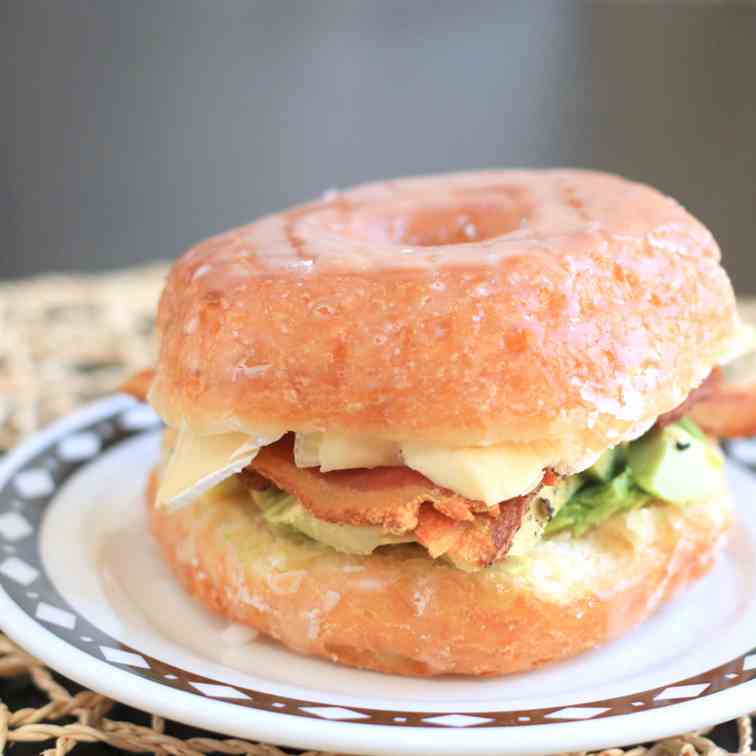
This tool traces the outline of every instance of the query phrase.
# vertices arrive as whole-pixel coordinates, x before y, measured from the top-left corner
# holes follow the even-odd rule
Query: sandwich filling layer
[[[327,474],[338,471],[405,470],[405,481],[421,481],[452,493],[465,502],[455,506],[476,511],[495,510],[500,502],[532,494],[541,486],[548,483],[549,471],[564,477],[580,473],[595,463],[606,449],[565,453],[558,445],[545,441],[511,442],[470,447],[446,447],[429,443],[403,442],[336,432],[290,432],[286,429],[268,427],[259,429],[255,434],[234,432],[200,435],[187,428],[171,432],[170,455],[164,470],[157,498],[159,506],[173,508],[188,504],[205,491],[242,470],[287,435],[286,465]],[[717,389],[720,382],[720,371],[715,371],[678,407],[657,420],[658,424],[664,425],[680,418],[696,403]],[[647,423],[624,438],[615,440],[613,447],[634,440],[648,429]],[[289,490],[284,482],[280,487]]]
[[[683,506],[713,498],[721,488],[723,459],[715,443],[687,418],[657,425],[637,440],[610,449],[583,473],[561,477],[547,470],[529,493],[505,499],[491,506],[483,501],[466,498],[404,465],[326,471],[296,465],[297,444],[292,433],[264,447],[247,462],[248,448],[236,454],[232,476],[218,487],[218,492],[248,490],[250,505],[259,509],[267,525],[277,531],[295,533],[347,554],[367,554],[399,544],[416,543],[423,547],[430,557],[444,560],[465,571],[481,569],[506,558],[523,557],[543,539],[564,532],[578,538],[616,514],[659,503]],[[175,451],[164,466],[163,479],[175,461]]]

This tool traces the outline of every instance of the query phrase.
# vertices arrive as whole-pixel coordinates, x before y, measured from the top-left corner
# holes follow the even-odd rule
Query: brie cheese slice
[[[242,433],[227,433],[201,436],[186,430],[178,431],[174,448],[161,473],[161,480],[157,495],[158,507],[176,509],[186,506],[208,490],[242,470],[251,463],[261,446],[276,442],[283,434],[272,436],[252,436]]]
[[[295,465],[300,468],[316,467],[320,467],[320,458],[319,451],[322,440],[324,434],[320,432],[311,432],[309,433],[296,433],[294,444],[294,457]]]
[[[399,445],[395,442],[368,437],[362,437],[349,434],[312,432],[314,433],[297,433],[295,437],[294,452],[295,464],[299,467],[319,467],[322,472],[359,468],[369,468],[403,465]]]
[[[394,442],[379,439],[341,434],[324,433],[319,449],[320,467],[322,472],[354,468],[372,468],[386,466],[396,466],[402,464],[399,446]]]
[[[347,434],[314,432],[296,434],[294,448],[295,464],[299,467],[319,467],[322,472],[349,469],[405,465],[419,472],[438,485],[449,489],[467,498],[482,501],[491,506],[510,498],[528,493],[540,483],[545,469],[554,463],[554,452],[540,444],[509,443],[486,447],[447,448],[414,442],[401,443]]]
[[[421,473],[435,483],[451,490],[468,499],[480,501],[491,506],[511,498],[527,494],[537,487],[542,479],[545,469],[553,463],[552,455],[538,445],[509,443],[486,447],[448,448],[431,446],[415,443],[405,443],[401,447],[405,465]]]

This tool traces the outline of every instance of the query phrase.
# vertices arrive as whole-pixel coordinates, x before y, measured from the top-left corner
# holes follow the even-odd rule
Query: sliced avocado
[[[628,466],[634,480],[644,491],[668,502],[679,504],[704,499],[716,493],[721,486],[719,470],[723,464],[721,455],[715,446],[689,421],[672,424],[661,429],[654,429],[630,445],[628,449]]]
[[[616,513],[636,508],[646,503],[651,497],[635,484],[629,470],[626,470],[609,481],[602,483],[590,483],[576,493],[560,510],[557,515],[548,525],[545,531],[546,535],[551,535],[570,528],[575,536],[580,536]]]
[[[606,482],[612,479],[615,475],[621,463],[623,455],[623,451],[620,447],[617,447],[606,450],[592,466],[583,472],[588,478],[602,482]]]
[[[277,527],[290,528],[338,551],[351,554],[371,554],[378,546],[410,542],[414,540],[411,536],[399,536],[385,533],[380,527],[370,526],[353,526],[331,523],[318,519],[308,512],[294,496],[273,487],[261,492],[257,491],[252,492],[255,501],[261,509],[263,517],[268,524]]]

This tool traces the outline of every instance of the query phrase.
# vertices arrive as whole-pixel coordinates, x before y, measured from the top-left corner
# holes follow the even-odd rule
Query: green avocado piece
[[[689,419],[685,421],[672,424],[661,429],[654,429],[631,444],[628,449],[628,466],[634,480],[647,493],[671,503],[680,504],[703,499],[715,494],[721,487],[719,470],[722,465],[722,458],[717,449]]]
[[[551,535],[570,528],[574,536],[580,536],[589,530],[615,514],[642,506],[651,498],[634,483],[630,471],[627,469],[609,481],[590,483],[573,495],[546,527],[545,534]]]
[[[385,533],[380,527],[370,526],[352,526],[326,522],[315,517],[306,510],[294,496],[275,488],[270,488],[262,492],[256,491],[252,492],[255,501],[261,509],[263,517],[268,524],[275,527],[290,528],[340,552],[364,555],[372,553],[378,546],[410,542],[414,539],[410,536],[399,536]]]
[[[607,482],[613,478],[621,462],[621,458],[624,456],[620,447],[615,447],[605,451],[592,466],[583,472],[589,478],[601,482]]]

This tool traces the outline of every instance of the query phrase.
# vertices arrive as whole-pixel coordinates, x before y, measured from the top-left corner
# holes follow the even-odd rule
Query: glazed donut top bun
[[[337,433],[356,438],[458,447],[527,442],[553,449],[555,469],[577,470],[600,451],[643,432],[660,415],[677,406],[712,370],[736,351],[739,328],[733,293],[711,233],[672,199],[647,186],[606,174],[572,170],[494,171],[394,180],[326,194],[318,200],[210,238],[189,250],[172,268],[159,308],[160,357],[149,399],[169,425],[199,434],[241,432],[277,438],[283,431]]]

